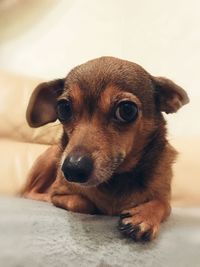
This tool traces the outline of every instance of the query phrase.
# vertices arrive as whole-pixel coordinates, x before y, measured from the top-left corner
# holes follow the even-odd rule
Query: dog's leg
[[[38,193],[33,191],[29,191],[31,192],[24,193],[23,197],[30,199],[32,199],[40,201],[51,202],[50,195],[49,193]]]
[[[21,190],[20,195],[24,197],[37,200],[46,201],[50,202],[50,193],[49,193],[51,185],[52,185],[56,178],[56,174],[57,170],[58,160],[60,157],[60,147],[56,145],[54,145],[49,148],[41,155],[38,158],[29,173],[27,181],[23,189]]]
[[[171,210],[170,206],[168,202],[163,202],[159,200],[153,200],[137,206],[133,208],[123,211],[120,216],[119,226],[119,230],[125,235],[130,237],[136,241],[149,241],[155,238],[159,230],[160,223],[166,219],[169,215]]]
[[[80,213],[93,214],[95,213],[96,209],[94,204],[87,199],[83,197],[80,195],[72,194],[74,195],[53,195],[51,198],[52,203],[56,206],[67,210]]]

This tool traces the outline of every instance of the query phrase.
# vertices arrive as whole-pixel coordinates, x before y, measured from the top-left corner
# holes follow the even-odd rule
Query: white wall
[[[199,88],[200,80],[200,1],[190,0],[131,0],[48,0],[38,1],[30,0],[24,1],[17,1],[10,7],[0,6],[0,68],[29,75],[50,79],[63,76],[74,66],[92,58],[104,55],[110,55],[134,61],[140,64],[154,75],[161,75],[171,78],[186,89],[191,99],[191,103],[175,115],[169,115],[170,132],[174,135],[200,134],[199,114],[200,92]],[[22,6],[24,10],[20,12]]]

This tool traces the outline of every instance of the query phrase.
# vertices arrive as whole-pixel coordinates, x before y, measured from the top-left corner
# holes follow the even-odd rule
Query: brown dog
[[[175,150],[171,147],[166,138],[166,127],[162,112],[173,113],[189,102],[188,96],[184,90],[170,80],[160,77],[153,77],[140,66],[131,62],[111,57],[101,57],[76,67],[68,74],[66,78],[40,84],[32,94],[27,111],[27,119],[30,126],[37,127],[54,121],[58,118],[63,126],[63,135],[59,144],[52,146],[38,158],[31,171],[23,193],[24,196],[35,199],[49,201],[57,206],[71,211],[94,214],[120,215],[119,228],[121,232],[137,241],[142,240],[152,240],[157,234],[160,224],[170,213],[170,192],[172,173],[172,165],[176,156]]]

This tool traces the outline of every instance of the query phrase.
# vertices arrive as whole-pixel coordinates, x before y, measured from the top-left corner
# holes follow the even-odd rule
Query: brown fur
[[[161,112],[171,113],[175,112],[183,105],[189,101],[186,92],[167,78],[153,77],[137,64],[111,57],[103,57],[85,63],[73,69],[65,79],[61,79],[39,85],[33,94],[27,110],[27,119],[30,126],[37,127],[56,120],[55,105],[58,99],[70,99],[73,103],[73,116],[70,122],[63,123],[63,137],[59,144],[51,147],[38,159],[31,171],[26,185],[23,191],[23,196],[41,200],[50,201],[56,206],[73,211],[92,214],[96,213],[114,215],[121,215],[119,226],[120,231],[136,240],[151,240],[156,236],[160,224],[170,213],[170,198],[172,171],[172,164],[175,160],[176,152],[169,144],[166,138],[165,121]],[[77,151],[84,151],[90,154],[94,161],[94,169],[88,181],[84,184],[72,183],[64,179],[60,168],[66,156]],[[134,123],[124,124],[113,121],[113,109],[116,102],[123,99],[130,100],[137,104],[139,111],[138,118]]]

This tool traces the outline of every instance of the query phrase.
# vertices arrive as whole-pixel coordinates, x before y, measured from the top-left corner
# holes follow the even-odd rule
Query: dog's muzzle
[[[61,169],[64,175],[65,179],[69,181],[69,182],[82,183],[87,182],[92,172],[93,168],[93,161],[91,157],[87,154],[85,154],[78,152],[74,152],[67,156],[67,157],[64,161]]]

